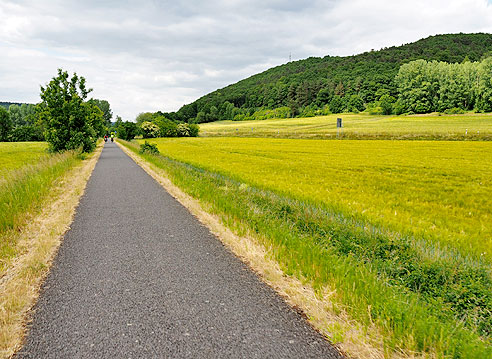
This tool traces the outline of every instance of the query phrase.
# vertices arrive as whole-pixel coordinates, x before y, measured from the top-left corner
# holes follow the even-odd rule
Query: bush
[[[244,121],[255,120],[255,118],[246,114],[238,114],[234,116],[233,121]]]
[[[464,114],[466,111],[460,108],[455,107],[453,108],[447,109],[443,112],[446,114]]]
[[[370,115],[381,115],[383,114],[383,110],[380,105],[379,107],[379,102],[374,102],[367,105],[367,110]]]
[[[142,154],[148,154],[155,155],[159,155],[160,153],[158,149],[156,144],[148,143],[150,142],[145,141],[144,144],[142,144],[141,143],[139,152]]]
[[[16,142],[39,141],[44,141],[43,131],[38,127],[31,125],[26,125],[17,127],[10,132],[9,137],[9,141]]]
[[[140,126],[141,132],[144,138],[167,137],[198,137],[199,128],[198,125],[194,124],[185,123],[167,118],[162,113],[158,112],[147,117],[151,120],[142,122]]]
[[[284,106],[283,107],[279,107],[273,110],[274,112],[274,117],[277,118],[290,118],[291,116],[291,111],[290,107]]]
[[[251,115],[245,114],[241,116],[244,116],[243,120],[244,119],[248,119],[248,117],[251,117],[251,119],[256,120],[279,119],[277,118],[287,118],[291,117],[291,111],[290,107],[283,106],[285,107],[280,107],[273,109],[266,109],[262,108],[256,111]],[[237,113],[236,116],[238,116]]]
[[[177,125],[176,130],[179,138],[180,137],[190,137],[190,129],[188,124],[182,123]]]
[[[190,137],[198,137],[199,131],[199,126],[195,124],[189,124],[190,133]]]
[[[177,137],[178,135],[177,128],[177,124],[174,122],[164,117],[158,117],[158,118],[154,120],[158,127],[159,127],[160,133],[160,137]]]
[[[142,123],[141,127],[142,133],[144,138],[152,138],[159,137],[160,131],[159,127],[155,124],[151,122],[147,121]]]
[[[323,107],[316,110],[315,113],[316,116],[322,116],[331,114],[331,112],[329,106],[330,105],[324,105]]]
[[[316,115],[316,111],[317,109],[311,106],[305,106],[300,112],[300,117],[313,117]]]

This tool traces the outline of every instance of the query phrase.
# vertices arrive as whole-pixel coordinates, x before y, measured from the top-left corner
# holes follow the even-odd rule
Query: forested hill
[[[257,111],[282,108],[281,112],[289,111],[292,116],[305,113],[311,114],[328,107],[334,96],[344,99],[341,106],[349,110],[353,107],[365,108],[387,94],[396,98],[398,94],[395,78],[402,64],[418,59],[443,61],[449,63],[460,63],[466,61],[479,61],[486,55],[492,52],[492,34],[452,34],[432,36],[412,43],[346,57],[330,56],[319,58],[312,57],[304,60],[295,61],[275,67],[204,96],[192,103],[184,106],[176,113],[164,114],[172,119],[190,122],[207,122],[252,116]]]

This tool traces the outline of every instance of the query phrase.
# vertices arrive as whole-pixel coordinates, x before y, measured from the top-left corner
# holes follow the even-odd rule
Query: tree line
[[[443,62],[419,60],[402,65],[395,79],[395,83],[398,87],[398,99],[395,104],[395,113],[411,112],[416,113],[422,113],[451,110],[475,110],[481,112],[492,112],[492,56],[479,62],[447,63]]]
[[[162,112],[159,111],[154,113],[149,112],[141,113],[138,115],[135,122],[128,121],[124,122],[119,117],[113,125],[113,128],[117,133],[119,137],[126,140],[130,140],[138,136],[142,136],[142,138],[173,137],[197,137],[199,132],[199,127],[195,124],[191,124],[177,120],[172,120],[166,117]]]
[[[129,121],[124,122],[118,115],[115,122],[111,122],[113,115],[109,101],[87,97],[92,90],[87,87],[85,78],[75,73],[71,76],[60,68],[57,75],[45,86],[41,86],[40,96],[42,101],[35,105],[3,102],[0,105],[0,142],[41,141],[46,140],[49,144],[49,149],[54,152],[79,149],[85,152],[90,152],[94,149],[98,138],[112,133],[126,140],[130,140],[139,135],[145,138],[160,137],[184,137],[197,136],[199,130],[197,125],[169,120],[161,113],[145,113],[138,116],[137,123]]]
[[[10,104],[6,110],[3,106],[0,106],[0,141],[9,141],[13,142],[24,141],[44,141],[43,129],[39,122],[36,114],[35,105],[29,104]]]

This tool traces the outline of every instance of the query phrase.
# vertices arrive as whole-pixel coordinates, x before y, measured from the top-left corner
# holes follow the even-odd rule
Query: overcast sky
[[[407,43],[435,34],[466,32],[492,32],[492,5],[486,0],[309,0],[209,0],[205,1],[127,0],[43,0],[0,0],[0,101],[38,103],[39,99],[39,86],[48,83],[59,68],[84,76],[93,90],[92,97],[109,100],[114,114],[122,115],[124,120],[134,120],[138,113],[149,111],[173,111],[205,94],[277,65],[287,62],[291,53],[293,61],[313,56],[338,55],[351,55],[374,49]]]

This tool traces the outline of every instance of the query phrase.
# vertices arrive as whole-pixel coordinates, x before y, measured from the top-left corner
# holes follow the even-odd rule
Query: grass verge
[[[384,241],[385,245],[376,248],[387,253],[387,258],[394,258],[393,246],[395,242],[377,232],[371,235],[371,229],[360,229],[334,214],[323,214],[319,209],[265,190],[259,190],[221,175],[159,156],[141,155],[145,160],[164,170],[173,183],[201,202],[207,210],[219,216],[224,224],[240,235],[251,234],[266,248],[270,249],[273,257],[285,273],[311,284],[321,298],[325,287],[333,288],[334,292],[330,297],[336,312],[342,310],[358,323],[364,332],[376,325],[383,338],[382,351],[387,356],[402,354],[410,356],[483,358],[492,355],[491,341],[480,336],[475,328],[466,326],[451,315],[441,313],[439,302],[430,303],[419,293],[415,293],[396,283],[385,273],[378,269],[378,261],[361,261],[356,251],[350,250],[343,254],[336,247],[330,246],[332,242],[355,247],[367,239],[374,244]],[[124,143],[128,148],[137,154],[138,145]],[[320,241],[317,234],[322,232],[328,241]],[[370,248],[362,248],[364,252],[374,250]],[[327,226],[320,227],[321,222]]]
[[[27,314],[37,298],[39,288],[49,268],[63,235],[69,227],[77,205],[102,149],[101,145],[87,160],[81,161],[82,157],[68,153],[58,158],[53,158],[53,168],[49,169],[44,168],[39,174],[44,178],[39,179],[35,173],[36,166],[25,170],[27,177],[23,177],[20,173],[16,173],[13,178],[19,178],[18,190],[15,184],[10,184],[18,197],[27,192],[27,198],[37,197],[30,192],[39,188],[42,193],[32,204],[19,207],[12,220],[2,222],[7,224],[1,234],[1,241],[8,240],[11,248],[8,256],[3,258],[3,266],[0,282],[0,357],[9,358],[20,348],[24,332],[24,326]],[[18,198],[5,195],[7,199]],[[22,203],[28,199],[22,198]]]
[[[19,169],[8,172],[8,174],[0,180],[0,275],[5,271],[8,266],[9,261],[16,256],[17,238],[17,232],[42,208],[42,204],[50,194],[50,191],[54,181],[75,165],[79,161],[75,152],[66,152],[65,153],[53,155],[42,159],[34,165],[28,165],[24,166]]]

